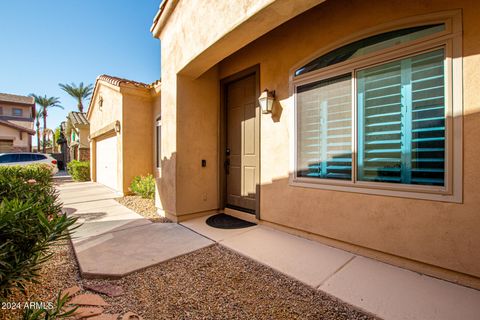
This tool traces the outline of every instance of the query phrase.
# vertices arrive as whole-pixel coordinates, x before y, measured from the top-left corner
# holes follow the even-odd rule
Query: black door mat
[[[222,213],[211,216],[206,221],[206,223],[210,226],[215,228],[226,229],[237,229],[250,227],[255,225],[257,224],[242,220],[232,216],[227,215],[223,213]]]

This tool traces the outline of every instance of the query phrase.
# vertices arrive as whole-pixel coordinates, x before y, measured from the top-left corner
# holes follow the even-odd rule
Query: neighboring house
[[[86,113],[76,112],[70,112],[67,116],[65,127],[65,135],[67,142],[69,153],[69,160],[90,161],[90,144],[88,139],[90,126],[88,119],[87,121]]]
[[[35,107],[34,97],[16,95],[0,93],[0,153],[5,152],[13,152],[24,151],[28,152],[32,151],[32,137],[35,133],[34,127]]]
[[[480,288],[480,197],[478,192],[480,147],[480,32],[478,17],[480,2],[465,0],[408,1],[312,0],[293,1],[285,0],[212,0],[206,5],[193,1],[166,0],[162,3],[151,30],[161,41],[161,164],[156,205],[161,213],[176,221],[221,211],[250,219],[334,246],[445,279]],[[273,110],[261,110],[259,98],[265,88],[273,99]]]
[[[91,155],[91,173],[92,181],[96,181],[107,186],[121,194],[127,194],[132,180],[135,176],[153,173],[154,153],[154,131],[153,126],[155,119],[155,115],[160,113],[160,83],[146,84],[107,75],[102,75],[97,78],[87,114],[90,123]]]

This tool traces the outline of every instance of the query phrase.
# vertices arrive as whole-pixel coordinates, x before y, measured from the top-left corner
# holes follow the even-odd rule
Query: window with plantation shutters
[[[448,16],[444,19],[432,18],[428,24],[413,24],[409,27],[401,23],[402,28],[381,33],[343,45],[312,60],[292,72],[295,107],[294,168],[291,184],[296,186],[434,200],[462,202],[462,117],[463,113],[461,43],[461,18]]]
[[[331,179],[351,179],[352,159],[351,147],[352,143],[351,132],[352,128],[351,99],[351,86],[352,76],[348,74],[302,86],[297,89],[297,102],[299,125],[299,136],[298,151],[299,157],[298,176]]]
[[[444,65],[444,50],[440,49],[365,69],[357,72],[358,136],[358,180],[410,184],[433,185],[443,186],[445,170],[445,110]]]

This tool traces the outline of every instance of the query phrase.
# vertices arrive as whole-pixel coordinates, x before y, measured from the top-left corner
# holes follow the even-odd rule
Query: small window
[[[161,120],[159,117],[156,123],[156,167],[159,168],[161,167]]]
[[[13,116],[22,117],[23,115],[23,110],[19,108],[13,108],[12,110],[12,114]]]

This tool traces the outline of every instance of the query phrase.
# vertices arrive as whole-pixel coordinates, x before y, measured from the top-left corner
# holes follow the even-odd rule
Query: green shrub
[[[33,201],[42,207],[43,212],[47,213],[59,212],[61,207],[60,205],[56,203],[57,197],[56,191],[52,184],[52,177],[50,169],[47,165],[31,165],[27,166],[0,166],[0,201],[7,199],[16,199],[22,201]]]
[[[155,182],[154,177],[150,174],[146,176],[136,176],[133,180],[130,186],[130,190],[137,195],[139,195],[143,198],[153,199],[154,198],[155,190]]]
[[[81,161],[73,160],[67,164],[67,169],[69,173],[75,181],[90,181],[90,162],[88,161]]]
[[[0,300],[12,293],[15,288],[24,291],[28,283],[36,281],[41,264],[50,258],[48,250],[52,245],[68,237],[68,228],[74,224],[77,219],[61,214],[61,205],[57,200],[58,194],[53,186],[50,169],[44,166],[33,165],[22,167],[0,167]]]

